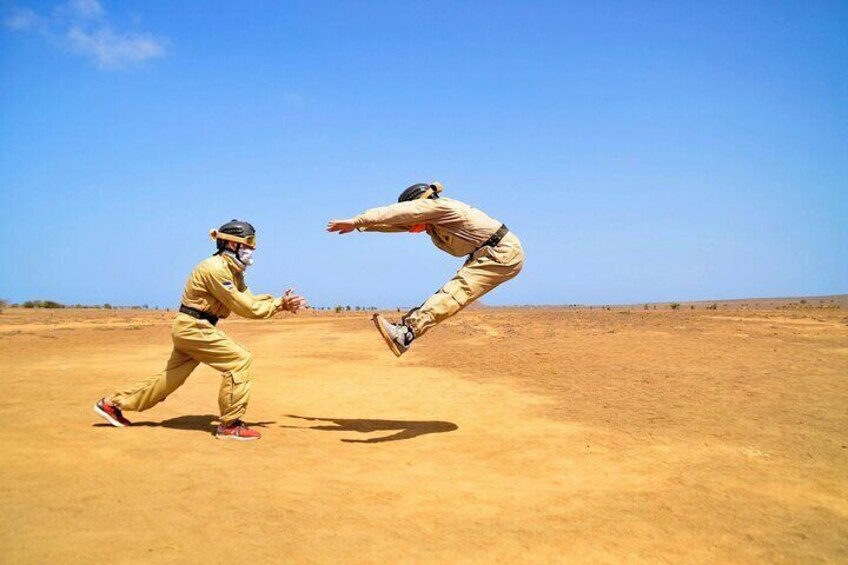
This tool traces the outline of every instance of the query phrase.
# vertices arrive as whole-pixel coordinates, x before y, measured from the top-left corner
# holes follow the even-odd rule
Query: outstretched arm
[[[349,233],[354,230],[364,232],[378,232],[393,233],[406,232],[410,230],[410,226],[373,225],[367,226],[355,227],[354,219],[349,219],[345,220],[331,220],[327,226],[327,231],[339,233],[340,235]]]
[[[281,298],[275,298],[270,295],[254,295],[245,288],[239,289],[228,269],[222,269],[210,272],[206,278],[207,287],[212,294],[230,310],[242,317],[256,319],[270,318],[280,309]]]
[[[337,232],[341,234],[349,233],[355,229],[363,231],[372,231],[393,232],[408,231],[410,227],[420,224],[429,223],[436,223],[445,216],[445,210],[439,207],[438,202],[431,200],[419,200],[417,201],[403,202],[383,207],[371,209],[353,218],[342,220],[332,220],[328,223],[327,230],[331,232]]]
[[[271,295],[264,294],[256,295],[252,294],[246,286],[241,289],[227,268],[210,272],[206,278],[207,286],[211,293],[229,309],[238,315],[247,318],[258,319],[269,318],[278,312],[283,311],[295,312],[306,304],[306,300],[302,296],[294,295],[292,289],[288,289],[284,295],[276,298]]]

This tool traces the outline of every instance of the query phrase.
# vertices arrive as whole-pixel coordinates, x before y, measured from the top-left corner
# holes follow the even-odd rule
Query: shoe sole
[[[216,439],[224,440],[243,441],[253,441],[261,439],[261,437],[243,437],[230,435],[216,434]]]
[[[107,421],[111,426],[121,428],[127,426],[115,419],[105,411],[100,408],[97,403],[93,407],[93,411]]]
[[[376,314],[372,317],[372,321],[383,338],[389,348],[394,354],[396,357],[400,357],[403,353],[398,347],[397,345],[384,329],[380,323],[380,319],[383,317],[378,314]]]

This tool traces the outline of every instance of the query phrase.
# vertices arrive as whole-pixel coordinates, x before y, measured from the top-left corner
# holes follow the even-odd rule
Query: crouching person
[[[164,371],[134,385],[121,389],[110,397],[101,398],[94,406],[94,411],[113,426],[123,427],[131,424],[123,415],[124,411],[146,411],[161,402],[182,385],[201,362],[220,372],[222,377],[219,395],[220,423],[216,431],[216,438],[244,441],[260,439],[261,434],[245,425],[242,420],[250,398],[252,370],[252,354],[217,327],[219,320],[228,317],[232,311],[245,318],[264,319],[283,311],[295,312],[306,304],[306,300],[289,290],[279,298],[268,294],[253,295],[245,284],[244,273],[252,263],[256,244],[256,231],[248,222],[233,220],[210,232],[217,245],[216,253],[196,266],[187,280],[179,309],[172,326],[173,349]]]

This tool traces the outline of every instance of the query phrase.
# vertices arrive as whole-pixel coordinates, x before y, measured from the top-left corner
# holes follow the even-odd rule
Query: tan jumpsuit
[[[519,239],[510,231],[495,247],[481,247],[502,225],[481,211],[457,200],[441,197],[399,203],[369,210],[354,218],[355,226],[361,231],[398,232],[409,231],[414,225],[427,224],[426,230],[437,247],[450,254],[459,257],[469,257],[453,278],[418,308],[410,312],[404,319],[417,338],[442,321],[452,316],[499,285],[515,277],[522,269],[524,262],[524,253]]]
[[[164,371],[134,385],[118,391],[110,400],[121,410],[144,411],[156,405],[181,386],[196,367],[202,362],[223,374],[218,399],[222,424],[226,425],[242,417],[246,411],[251,388],[252,354],[209,322],[180,313],[174,319],[171,332],[174,347]],[[221,318],[229,317],[231,311],[243,317],[256,319],[269,318],[277,312],[281,299],[266,294],[254,296],[246,286],[242,269],[235,259],[226,255],[216,255],[201,262],[192,272],[187,281],[181,302],[185,305]]]

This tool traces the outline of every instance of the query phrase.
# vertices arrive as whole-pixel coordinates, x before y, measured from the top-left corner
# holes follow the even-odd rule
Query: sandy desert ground
[[[224,321],[221,327],[255,353],[255,386],[247,420],[262,428],[264,439],[249,444],[214,440],[218,376],[202,367],[166,402],[147,412],[127,414],[136,425],[122,430],[105,426],[90,410],[95,399],[160,369],[170,349],[169,313],[119,310],[10,311],[0,314],[0,368],[8,387],[1,400],[0,559],[3,563],[228,563],[554,562],[629,563],[784,563],[848,562],[848,313],[845,309],[782,311],[487,309],[464,313],[428,334],[402,360],[392,357],[364,314],[301,314],[262,322]]]

